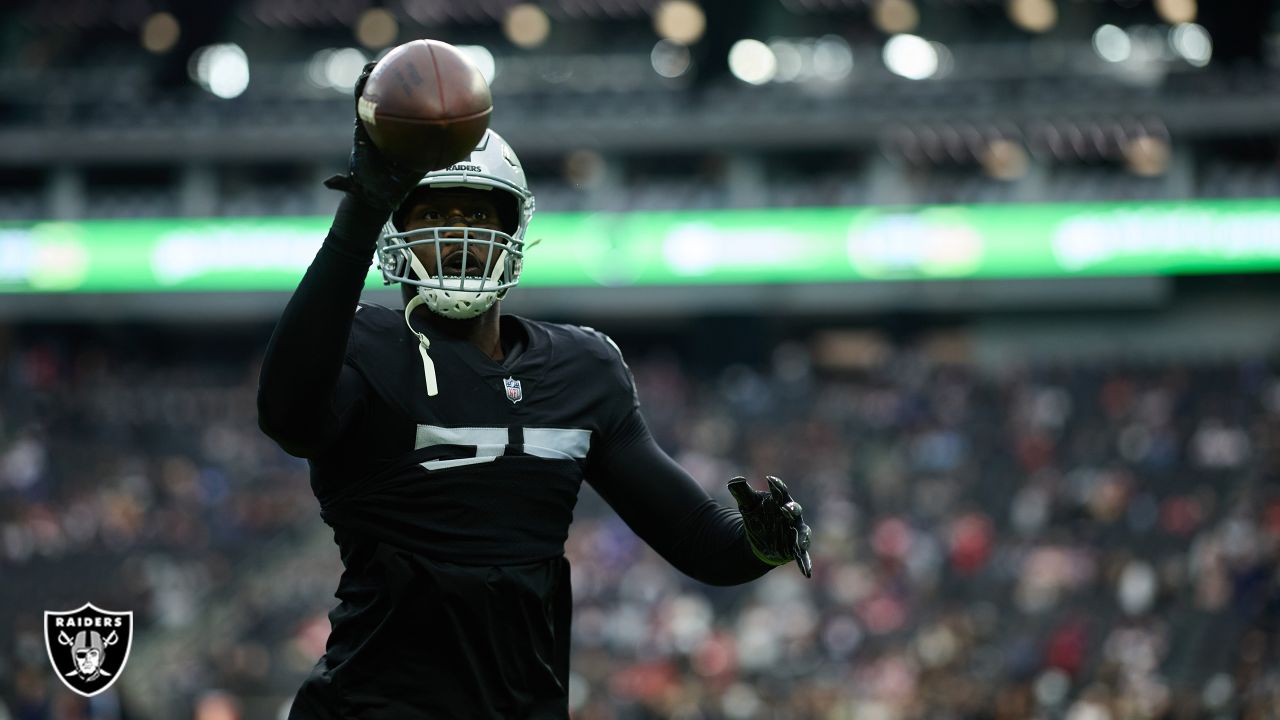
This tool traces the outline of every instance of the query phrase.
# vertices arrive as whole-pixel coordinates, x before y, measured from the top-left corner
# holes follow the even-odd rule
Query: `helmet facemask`
[[[465,227],[439,227],[387,233],[378,254],[385,279],[413,286],[431,311],[449,319],[467,319],[482,315],[518,283],[523,257],[523,242],[500,230]],[[434,267],[426,268],[413,248],[425,245],[433,246]],[[460,264],[452,261],[460,255]]]
[[[450,319],[475,318],[488,310],[519,282],[522,267],[525,231],[534,209],[534,199],[528,189],[523,170],[514,153],[498,135],[489,130],[467,160],[423,176],[417,190],[467,189],[492,195],[502,230],[460,226],[405,230],[405,210],[413,204],[411,199],[388,221],[378,242],[378,261],[386,283],[398,282],[411,287],[432,312]],[[435,257],[434,267],[426,267],[413,248],[432,245],[427,257]],[[454,261],[460,251],[462,263]]]

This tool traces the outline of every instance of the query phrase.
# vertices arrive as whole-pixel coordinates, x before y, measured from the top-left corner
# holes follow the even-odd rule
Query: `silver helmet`
[[[418,188],[465,188],[503,193],[514,201],[515,211],[502,230],[465,227],[433,227],[407,231],[398,226],[399,210],[388,220],[377,243],[377,258],[386,284],[397,282],[415,286],[418,295],[431,311],[450,319],[467,319],[483,314],[519,282],[527,227],[535,206],[521,163],[509,145],[494,131],[488,130],[467,159],[443,169],[427,173],[418,184]],[[441,262],[443,245],[462,245],[464,264],[461,270],[446,271]],[[412,250],[416,245],[435,244],[437,268],[425,268]],[[479,247],[486,261],[476,274],[468,275],[465,263],[470,249]]]

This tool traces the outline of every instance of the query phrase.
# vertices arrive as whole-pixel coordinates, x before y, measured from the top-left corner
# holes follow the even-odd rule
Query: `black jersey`
[[[636,407],[628,372],[612,343],[593,330],[505,317],[506,334],[524,333],[524,350],[508,365],[494,361],[467,342],[427,332],[440,394],[428,397],[417,342],[398,311],[361,304],[352,325],[346,363],[365,385],[363,394],[349,392],[339,402],[360,405],[358,421],[325,452],[312,459],[314,489],[347,565],[337,592],[343,603],[331,614],[333,630],[324,662],[309,682],[345,716],[400,716],[428,711],[441,716],[564,717],[567,678],[570,595],[563,545],[592,448],[607,446]],[[376,680],[377,696],[365,698],[353,689]],[[441,684],[453,690],[445,696],[433,692]]]
[[[498,363],[469,343],[436,333],[415,318],[415,329],[427,335],[440,393],[428,396],[418,344],[399,311],[355,302],[367,264],[332,246],[332,232],[284,312],[266,353],[259,393],[260,425],[284,447],[310,461],[312,486],[344,560],[328,647],[295,700],[291,718],[566,718],[571,592],[563,548],[580,484],[586,478],[639,535],[681,570],[707,583],[742,583],[768,571],[749,551],[738,514],[715,503],[654,444],[642,420],[629,372],[612,341],[591,329],[503,316],[502,336],[523,338],[521,351]]]
[[[417,340],[398,311],[362,304],[354,319],[346,361],[365,386],[363,397],[345,398],[341,402],[361,404],[360,420],[324,454],[313,458],[313,480],[324,520],[429,557],[464,564],[514,564],[541,561],[561,554],[584,471],[593,451],[612,443],[637,409],[629,375],[616,348],[603,335],[588,329],[503,316],[504,334],[523,333],[526,339],[524,350],[511,363],[496,362],[469,343],[419,328],[430,336],[430,354],[438,380],[439,395],[428,397]]]

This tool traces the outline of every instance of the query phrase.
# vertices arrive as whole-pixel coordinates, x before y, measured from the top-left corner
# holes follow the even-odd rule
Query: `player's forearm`
[[[735,585],[745,583],[762,576],[773,567],[762,562],[753,554],[747,540],[740,513],[723,506],[708,498],[705,504],[701,505],[682,522],[674,524],[672,529],[679,533],[666,551],[659,551],[675,567],[696,580],[713,585]]]
[[[732,585],[748,582],[761,576],[772,567],[756,558],[747,541],[740,513],[717,504],[686,472],[661,450],[642,426],[636,426],[634,438],[619,447],[608,449],[600,460],[593,485],[635,532],[677,569],[695,579],[712,585]]]
[[[305,444],[322,442],[335,431],[336,415],[332,400],[342,367],[351,326],[377,237],[386,216],[345,196],[337,212],[330,233],[287,304],[269,342],[261,371],[258,397],[259,423],[264,431],[297,454],[305,454]]]

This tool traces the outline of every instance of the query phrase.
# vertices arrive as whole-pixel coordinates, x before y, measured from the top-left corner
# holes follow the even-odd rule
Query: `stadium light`
[[[226,43],[207,46],[199,49],[192,55],[188,68],[190,76],[204,89],[218,97],[228,99],[238,97],[247,89],[250,79],[249,64],[244,50],[234,43]]]
[[[980,161],[984,171],[987,175],[995,179],[1005,181],[1012,181],[1026,176],[1029,166],[1029,159],[1026,151],[1021,144],[1007,139],[1000,138],[991,141],[980,156]]]
[[[1183,23],[1172,28],[1169,34],[1169,44],[1176,53],[1190,64],[1196,67],[1204,67],[1208,65],[1213,55],[1213,47],[1212,38],[1204,27],[1194,23]]]
[[[346,92],[352,89],[367,59],[365,53],[358,48],[323,49],[313,54],[307,65],[306,75],[309,82],[315,87],[332,89]]]
[[[175,46],[180,36],[180,24],[174,16],[167,12],[156,12],[147,17],[142,26],[140,34],[140,41],[145,50],[154,54],[162,54],[167,52]]]
[[[698,4],[689,0],[664,0],[656,9],[653,16],[654,29],[660,37],[684,45],[691,45],[699,41],[705,32],[706,22],[705,14]]]
[[[890,71],[900,76],[913,80],[923,80],[935,75],[939,68],[939,54],[934,44],[918,36],[907,34],[898,34],[888,40],[883,49],[883,61]]]
[[[919,12],[915,4],[910,0],[879,0],[873,7],[871,17],[877,28],[888,34],[897,34],[910,32],[916,29],[920,20]]]
[[[835,35],[828,35],[818,38],[773,38],[768,43],[768,48],[774,57],[775,71],[771,81],[782,83],[805,82],[835,82],[848,76],[853,68],[853,54],[848,42],[842,37]]]
[[[1042,33],[1049,31],[1058,23],[1058,9],[1054,0],[1010,0],[1007,6],[1007,11],[1011,20],[1021,28],[1029,32]]]
[[[777,72],[777,59],[771,49],[763,42],[753,39],[743,39],[736,42],[730,49],[728,60],[730,69],[733,75],[742,81],[755,85],[761,85],[774,79]]]
[[[1123,146],[1123,150],[1128,170],[1135,175],[1142,177],[1156,177],[1164,174],[1168,169],[1171,152],[1169,144],[1166,140],[1148,135],[1141,135],[1132,139]]]
[[[693,63],[690,51],[685,45],[665,39],[657,41],[652,49],[650,55],[651,65],[656,73],[662,77],[672,79],[680,77],[687,73]]]
[[[1102,59],[1108,62],[1117,63],[1123,62],[1129,59],[1133,50],[1131,38],[1128,33],[1114,25],[1106,24],[1099,27],[1093,35],[1092,42],[1096,54]]]
[[[589,149],[581,149],[570,152],[565,158],[563,172],[565,179],[573,186],[578,189],[593,187],[599,184],[605,175],[606,162],[599,152]]]
[[[1197,18],[1198,12],[1198,5],[1197,0],[1155,0],[1155,8],[1160,17],[1166,22],[1172,25],[1194,22]]]
[[[504,33],[511,42],[519,47],[526,49],[535,48],[545,43],[550,31],[550,22],[548,17],[542,9],[533,3],[521,3],[511,7],[505,16],[502,25]]]
[[[849,44],[844,38],[834,35],[827,35],[818,39],[814,47],[812,60],[813,72],[817,79],[825,81],[836,81],[845,78],[852,72],[854,61],[852,50]]]
[[[335,51],[332,49],[323,49],[314,53],[308,62],[306,70],[306,75],[307,79],[312,86],[318,88],[325,88],[329,87],[325,72],[325,68],[328,58]]]
[[[492,85],[496,76],[496,61],[492,52],[482,45],[458,45],[457,47],[478,69],[488,84]]]
[[[352,90],[367,60],[365,54],[356,48],[342,48],[333,51],[328,57],[324,65],[324,75],[329,87],[345,91]]]
[[[805,69],[806,64],[812,64],[812,54],[802,52],[803,48],[796,43],[785,39],[775,39],[768,42],[768,47],[775,57],[776,69],[774,80],[784,83],[796,81]]]
[[[376,50],[393,44],[399,33],[398,23],[394,15],[387,9],[378,7],[365,9],[360,15],[355,25],[355,36],[360,44],[372,50]]]

